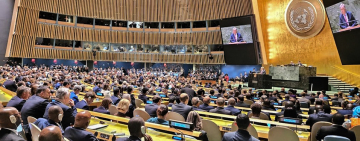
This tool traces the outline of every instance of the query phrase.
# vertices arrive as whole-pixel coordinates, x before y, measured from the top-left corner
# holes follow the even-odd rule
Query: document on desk
[[[95,130],[102,128],[104,128],[108,126],[109,125],[100,124],[96,124],[94,125],[88,126],[88,129]]]

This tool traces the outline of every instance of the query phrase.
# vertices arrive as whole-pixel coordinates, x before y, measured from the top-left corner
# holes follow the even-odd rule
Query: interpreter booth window
[[[194,47],[194,52],[195,54],[208,53],[208,46],[206,45],[197,45],[195,46]]]
[[[164,46],[163,47],[163,53],[174,53],[175,55],[176,51],[176,46],[166,45]]]
[[[95,20],[95,25],[102,26],[110,26],[110,20],[96,19]]]
[[[111,44],[111,51],[116,52],[126,52],[127,48],[126,50],[126,45],[122,44]]]
[[[190,28],[190,22],[178,22],[177,24],[177,28]]]
[[[143,45],[134,45],[130,45],[130,47],[133,46],[134,49],[135,47],[135,51],[138,52],[143,52],[144,50]]]
[[[93,47],[93,43],[91,42],[82,42],[82,47],[83,45],[84,50],[91,51],[92,51]]]
[[[160,51],[160,46],[158,45],[144,45],[145,49],[145,53],[159,53]]]
[[[216,51],[224,51],[224,49],[223,45],[209,45],[210,49],[210,51],[213,51],[211,52]]]
[[[37,37],[35,43],[37,45],[49,46],[53,46],[54,39],[45,38],[41,38]]]
[[[109,44],[107,43],[94,43],[94,49],[96,49],[98,51],[108,52],[110,49]]]
[[[193,52],[193,46],[191,45],[187,45],[186,44],[187,48],[186,54],[192,54]]]
[[[127,27],[128,22],[126,21],[114,21],[113,19],[112,23],[112,27]]]
[[[82,24],[93,25],[93,19],[92,18],[78,17],[77,18],[77,24]]]
[[[68,40],[56,39],[55,42],[55,47],[67,47],[72,48],[73,46],[73,40]]]
[[[196,21],[198,22],[193,22],[193,28],[205,28],[206,26],[206,21]]]
[[[220,27],[220,21],[218,20],[213,20],[208,22],[208,24],[209,22],[208,27]]]
[[[59,14],[59,18],[58,21],[66,22],[70,23],[74,23],[74,17],[72,16]]]
[[[129,28],[143,28],[143,22],[140,22],[130,21],[128,22]]]
[[[176,53],[181,54],[185,54],[187,50],[187,46],[185,45],[177,45],[176,48]]]
[[[161,24],[162,28],[175,28],[174,23],[172,22],[162,22]]]
[[[75,41],[75,46],[74,47],[78,49],[82,48],[82,42],[80,41]]]
[[[57,15],[58,14],[46,12],[40,11],[39,16],[40,19],[42,19],[52,20],[56,21]]]
[[[149,28],[158,29],[159,27],[159,23],[157,22],[145,22],[144,26],[145,24],[145,28]]]

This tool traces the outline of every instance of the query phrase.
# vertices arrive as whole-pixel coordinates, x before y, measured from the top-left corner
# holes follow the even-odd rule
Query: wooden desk
[[[358,26],[351,27],[344,29],[340,29],[339,32],[341,32],[354,29],[359,28],[360,28],[360,25],[356,25]]]
[[[234,121],[223,120],[216,118],[202,117],[202,119],[210,120],[214,122],[214,123],[218,125],[221,132],[229,132],[230,129],[231,131],[231,127]],[[258,133],[258,137],[261,138],[266,138],[267,140],[269,131],[270,130],[269,127],[255,124],[252,124],[252,126],[256,129]],[[300,141],[308,141],[309,135],[310,137],[310,132],[296,131],[297,135],[298,134]],[[224,130],[224,129],[228,129],[229,130]]]
[[[104,114],[96,112],[88,111],[93,116],[100,117],[104,119],[110,119],[110,120],[127,124],[128,123],[130,119],[116,116],[112,115]],[[146,122],[145,121],[145,126],[149,128],[160,129],[158,130],[168,131],[176,133],[180,133],[179,131],[175,129],[168,126],[157,124]],[[202,132],[193,131],[179,130],[185,135],[187,135],[195,137],[199,137],[201,133]],[[86,111],[88,110],[78,109],[76,110],[79,112]]]
[[[1,101],[3,106],[6,106],[9,101],[10,101],[12,97],[16,95],[16,93],[9,90],[3,87],[0,87],[0,101]]]
[[[114,132],[113,134],[112,132],[116,131],[116,133],[125,133],[125,136],[116,136],[116,138],[129,137],[130,135],[129,130],[128,132],[128,127],[126,124],[122,124],[113,122],[106,121],[95,118],[91,118],[90,124],[88,125],[93,125],[98,124],[101,122],[99,121],[105,122],[106,125],[108,125],[107,127],[98,129],[97,130],[85,129],[88,131],[94,134],[96,132],[98,132],[97,137],[99,139],[110,141],[112,141],[113,136]],[[173,135],[157,131],[153,130],[146,130],[147,134],[151,136],[154,141],[172,141],[172,139],[171,139]],[[194,139],[186,138],[187,141],[199,141],[195,139]],[[109,138],[104,138],[103,134],[108,135]]]

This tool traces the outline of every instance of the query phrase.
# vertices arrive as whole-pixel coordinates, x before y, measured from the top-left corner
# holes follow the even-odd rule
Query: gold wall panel
[[[342,65],[338,53],[328,20],[326,19],[325,25],[322,31],[315,37],[307,39],[300,39],[292,35],[287,29],[285,24],[284,13],[287,5],[290,0],[258,0],[262,31],[264,37],[266,52],[268,63],[265,67],[272,64],[272,65],[289,64],[291,60],[296,63],[299,59],[304,64],[311,66],[317,67],[317,74],[326,74],[337,78],[352,85],[360,86],[360,65]]]

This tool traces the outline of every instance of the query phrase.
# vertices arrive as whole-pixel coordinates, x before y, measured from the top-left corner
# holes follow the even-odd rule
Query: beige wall
[[[325,74],[333,76],[341,80],[349,83],[353,85],[360,86],[360,65],[341,65],[341,63],[335,43],[333,38],[328,20],[326,18],[324,29],[316,36],[309,39],[300,39],[294,36],[287,30],[284,17],[285,10],[290,0],[257,0],[259,5],[258,5],[265,48],[267,63],[269,65],[263,65],[267,68],[270,64],[274,65],[287,64],[291,61],[297,62],[299,60],[305,64],[317,67],[317,74]],[[356,57],[360,57],[360,56],[353,56]]]

